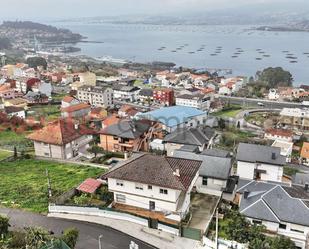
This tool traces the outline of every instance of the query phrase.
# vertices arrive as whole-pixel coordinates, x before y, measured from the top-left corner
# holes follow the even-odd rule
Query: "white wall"
[[[284,224],[287,226],[286,229],[279,228],[279,223],[277,223],[266,221],[262,221],[262,225],[264,225],[268,231],[277,233],[278,235],[282,235],[290,238],[296,245],[297,246],[303,249],[305,249],[305,244],[307,235],[309,231],[309,227],[307,227],[300,225],[282,222],[282,224]],[[246,218],[251,222],[254,220],[251,218]],[[293,231],[291,229],[299,230],[299,232]]]
[[[262,164],[264,163],[259,164],[246,162],[238,161],[237,164],[237,174],[240,178],[253,180],[254,178],[254,171],[256,168],[260,170],[264,170],[267,172],[261,174],[261,180],[266,181],[273,181],[280,182],[282,181],[283,171],[283,167],[281,166],[272,165],[268,164]]]
[[[197,192],[207,194],[218,196],[221,196],[223,191],[223,190],[226,186],[227,181],[226,180],[222,180],[210,178],[208,178],[207,183],[207,185],[203,185],[202,183],[203,181],[203,177],[201,176],[199,176],[195,184],[197,191]]]

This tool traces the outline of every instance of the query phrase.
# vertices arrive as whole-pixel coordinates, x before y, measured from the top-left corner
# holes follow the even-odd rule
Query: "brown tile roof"
[[[301,157],[304,158],[309,159],[309,144],[308,142],[304,142],[303,145],[301,152]]]
[[[91,108],[89,104],[83,103],[79,103],[81,104],[78,104],[66,107],[61,109],[62,112],[73,112],[85,109],[89,109],[90,112],[90,108]]]
[[[61,100],[64,102],[65,102],[69,103],[75,99],[74,97],[70,96],[66,96]]]
[[[268,129],[264,132],[272,135],[274,135],[287,137],[291,137],[293,134],[293,132],[289,130],[279,129],[269,128],[271,129]]]
[[[152,185],[168,188],[181,190],[186,191],[188,189],[196,175],[202,163],[201,161],[191,160],[178,158],[157,156],[152,155],[148,154],[145,154],[131,161],[130,161],[122,166],[102,176],[102,179],[111,178],[130,181]],[[180,176],[176,176],[174,173],[178,168],[179,170]]]
[[[87,134],[93,134],[93,131],[92,131],[84,126],[83,125],[79,125],[77,129],[76,129],[74,124],[72,120],[66,120],[62,119],[51,123],[41,129],[34,132],[28,136],[28,139],[35,141],[42,142],[49,144],[60,145],[64,145],[70,142],[75,140],[80,137]]]

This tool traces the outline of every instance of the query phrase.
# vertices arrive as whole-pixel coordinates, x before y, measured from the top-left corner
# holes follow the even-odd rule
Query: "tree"
[[[14,148],[14,155],[13,156],[15,160],[16,160],[18,156],[17,151],[17,149],[15,145]]]
[[[45,229],[38,227],[27,227],[29,228],[25,228],[26,234],[25,239],[26,243],[26,247],[30,249],[36,249],[41,247],[45,245],[50,241],[51,241],[52,237],[50,235]]]
[[[29,67],[33,68],[37,68],[39,66],[43,66],[44,69],[47,69],[47,62],[44,58],[40,57],[29,57],[26,62],[29,66]]]
[[[4,235],[4,236],[8,234],[8,230],[10,226],[9,222],[9,218],[4,216],[1,216],[0,214],[0,235]]]
[[[97,156],[97,154],[104,153],[104,149],[101,147],[97,145],[94,145],[90,147],[87,151],[94,154],[95,156],[96,158]]]
[[[74,249],[78,239],[79,233],[79,231],[75,228],[69,228],[65,230],[61,239],[72,249]]]
[[[266,241],[266,246],[270,246],[264,248],[275,249],[296,249],[296,247],[293,241],[290,239],[286,237],[282,236],[276,236],[278,237],[270,238],[272,237],[266,238],[265,243]]]
[[[289,72],[280,67],[277,67],[275,68],[270,67],[265,69],[261,72],[257,72],[256,76],[258,81],[265,82],[267,83],[268,88],[275,88],[279,86],[292,86],[293,80],[292,74]]]

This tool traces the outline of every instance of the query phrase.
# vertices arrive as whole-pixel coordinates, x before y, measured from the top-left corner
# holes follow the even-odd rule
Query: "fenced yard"
[[[46,171],[47,169],[49,174],[51,185],[52,195],[59,195],[77,186],[88,177],[95,177],[103,173],[104,169],[55,162],[30,159],[19,159],[19,160],[8,162],[0,162],[0,173],[1,177],[0,186],[0,204],[9,207],[16,207],[31,211],[42,213],[46,213],[48,210],[48,204],[49,200],[48,195],[48,187]]]

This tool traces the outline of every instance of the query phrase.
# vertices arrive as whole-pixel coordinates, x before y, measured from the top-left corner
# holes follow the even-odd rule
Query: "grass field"
[[[237,107],[226,110],[223,110],[212,114],[215,116],[220,117],[222,117],[232,118],[237,117],[235,116],[243,110],[240,108],[235,108]]]
[[[0,161],[12,155],[13,155],[13,153],[6,151],[0,150]]]
[[[6,206],[20,208],[35,212],[46,213],[48,209],[48,198],[46,169],[48,169],[51,182],[52,192],[54,196],[60,195],[76,186],[88,177],[94,177],[104,172],[102,169],[66,164],[61,164],[56,162],[32,160],[21,160],[10,162],[0,163],[0,173],[1,177],[0,186],[0,204]]]
[[[4,130],[0,132],[0,147],[2,147],[8,149],[13,150],[15,145],[17,147],[18,151],[31,149],[33,146],[31,141],[26,138],[26,136],[31,132],[26,132],[22,134],[18,134],[13,131],[9,130]]]
[[[41,105],[39,106],[31,107],[31,108],[28,113],[29,113],[30,116],[33,116],[39,119],[43,116],[46,120],[51,121],[58,119],[61,115],[60,106],[58,105]]]

